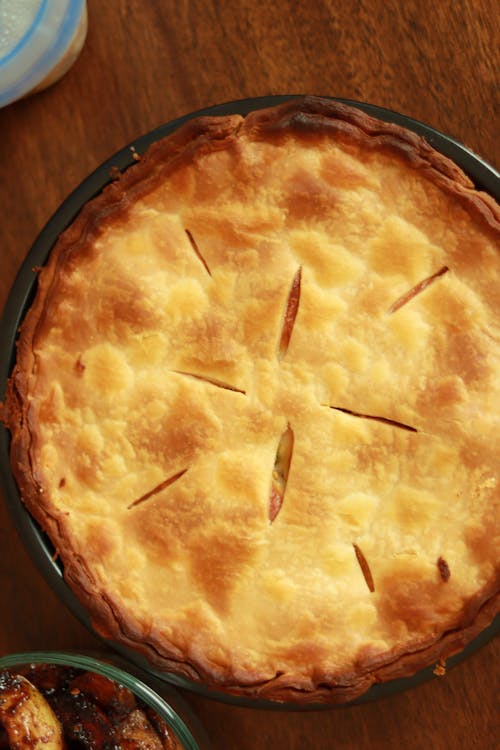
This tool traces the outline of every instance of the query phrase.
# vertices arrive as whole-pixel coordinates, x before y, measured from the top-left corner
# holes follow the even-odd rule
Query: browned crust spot
[[[450,577],[450,570],[448,564],[444,558],[440,556],[437,561],[437,565],[439,572],[440,577],[442,581],[446,583]]]
[[[82,361],[81,356],[79,356],[75,362],[75,369],[78,375],[82,375],[84,372],[86,368],[85,364]]]

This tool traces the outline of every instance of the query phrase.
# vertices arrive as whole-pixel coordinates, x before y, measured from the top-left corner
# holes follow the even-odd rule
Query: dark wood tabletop
[[[498,4],[493,0],[318,0],[265,3],[258,0],[120,0],[115,2],[89,1],[89,31],[83,52],[66,76],[51,88],[0,110],[0,309],[4,304],[17,270],[39,231],[69,192],[104,160],[142,134],[185,113],[226,101],[275,94],[313,93],[369,102],[405,113],[453,136],[499,168],[499,45]],[[435,678],[409,691],[369,704],[314,713],[273,712],[225,705],[195,695],[185,694],[206,728],[216,750],[378,749],[445,750],[493,748],[500,745],[498,660],[500,644],[492,641],[441,678]],[[11,652],[48,649],[84,650],[103,647],[74,617],[49,588],[22,546],[4,503],[0,501],[0,656]]]

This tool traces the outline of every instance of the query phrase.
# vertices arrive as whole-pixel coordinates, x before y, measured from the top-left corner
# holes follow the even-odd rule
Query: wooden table
[[[220,102],[261,95],[307,92],[367,101],[404,112],[452,135],[499,167],[498,114],[498,5],[492,0],[311,0],[307,3],[212,0],[123,0],[109,3],[89,0],[89,31],[85,49],[68,75],[52,88],[0,110],[0,202],[2,217],[0,232],[0,308],[20,264],[35,236],[66,195],[96,166],[142,133],[185,113]],[[446,676],[378,703],[320,713],[278,713],[227,706],[194,696],[188,698],[206,726],[216,750],[361,748],[450,750],[493,747],[500,742],[498,707],[498,642],[491,642]],[[0,654],[22,650],[95,648],[100,643],[72,617],[47,586],[22,547],[4,505],[0,503],[0,579],[1,583]]]

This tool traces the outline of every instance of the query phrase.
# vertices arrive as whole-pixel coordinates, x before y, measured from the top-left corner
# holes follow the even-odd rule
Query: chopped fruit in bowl
[[[37,653],[12,655],[0,659],[0,750],[66,750],[73,747],[83,750],[199,750],[199,746],[179,715],[156,693],[133,675],[118,668],[114,664],[89,657],[67,654]]]

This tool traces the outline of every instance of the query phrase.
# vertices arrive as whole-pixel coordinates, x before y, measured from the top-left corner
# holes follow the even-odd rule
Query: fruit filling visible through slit
[[[287,352],[299,307],[301,290],[301,280],[302,268],[299,267],[293,279],[289,292],[282,328],[278,350],[278,358],[282,359]]]
[[[275,463],[273,469],[269,505],[269,522],[273,522],[281,509],[285,493],[292,456],[294,436],[291,428],[289,424],[280,439],[276,455]]]

